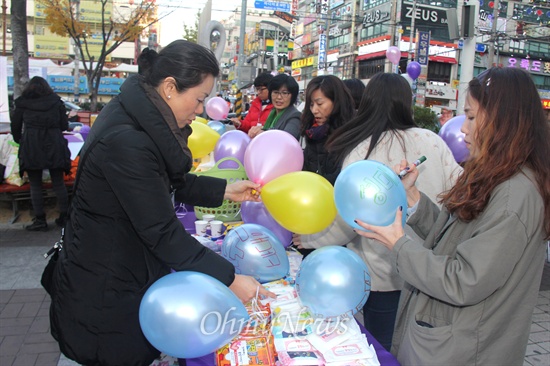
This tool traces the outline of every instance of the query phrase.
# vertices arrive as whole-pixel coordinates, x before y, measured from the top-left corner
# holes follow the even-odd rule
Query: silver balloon
[[[157,280],[146,292],[140,304],[139,315],[140,326],[147,340],[158,350],[174,357],[183,358],[190,358],[201,357],[213,352],[233,339],[242,329],[248,320],[249,316],[243,304],[231,290],[215,278],[199,272],[186,271],[172,273]]]
[[[255,224],[244,224],[232,230],[227,234],[223,242],[221,250],[221,254],[235,266],[236,273],[252,276],[262,283],[284,278],[289,272],[290,267],[287,254],[283,245],[272,231],[262,226]]]
[[[316,250],[309,254],[301,264],[296,277],[296,289],[300,300],[303,305],[308,307],[314,316],[320,318],[335,318],[341,316],[352,316],[360,310],[366,302],[370,293],[371,282],[368,268],[361,258],[354,252],[344,247],[334,246],[328,246]]]

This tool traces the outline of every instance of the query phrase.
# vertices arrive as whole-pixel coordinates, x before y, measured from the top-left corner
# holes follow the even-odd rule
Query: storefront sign
[[[451,99],[456,100],[457,96],[457,90],[452,88],[453,87],[449,84],[444,85],[440,85],[429,83],[426,86],[425,96],[430,98],[443,99]]]
[[[550,74],[550,62],[544,62],[544,61],[516,58],[508,58],[508,67],[517,67],[522,68],[528,71],[538,73]]]
[[[293,61],[291,65],[292,69],[296,69],[308,66],[312,66],[314,63],[314,57],[307,57],[309,58],[305,58]]]
[[[374,9],[370,9],[364,13],[362,24],[366,26],[386,21],[390,19],[390,10],[391,8],[389,4],[385,4]]]
[[[423,5],[417,3],[414,11],[415,23],[417,26],[420,25],[431,26],[436,25],[447,24],[447,15],[445,9],[432,7]],[[406,2],[404,1],[402,5],[402,16],[410,21],[412,20],[413,14],[413,4],[410,2]]]
[[[318,63],[318,67],[319,69],[324,68],[326,61],[326,54],[327,38],[325,33],[319,35],[319,46]]]
[[[425,32],[419,31],[418,34],[419,39],[417,47],[417,61],[420,65],[424,65],[424,66],[428,64],[428,59],[430,44],[430,34],[429,32]]]

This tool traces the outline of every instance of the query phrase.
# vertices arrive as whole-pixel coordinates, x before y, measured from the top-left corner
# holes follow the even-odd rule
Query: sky
[[[184,22],[188,26],[194,26],[196,15],[198,10],[202,10],[207,2],[207,0],[156,0],[159,7],[159,16],[170,14],[160,20],[161,27],[160,40],[160,45],[165,46],[171,42],[182,37],[183,33],[183,26]],[[212,20],[219,20],[227,18],[235,8],[242,6],[242,0],[212,0]],[[246,0],[250,4],[255,0]]]

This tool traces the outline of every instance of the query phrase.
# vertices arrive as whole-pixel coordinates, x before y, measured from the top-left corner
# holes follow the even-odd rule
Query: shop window
[[[430,62],[428,65],[428,73],[427,77],[429,81],[434,81],[450,83],[451,79],[451,64],[446,63],[434,62]]]

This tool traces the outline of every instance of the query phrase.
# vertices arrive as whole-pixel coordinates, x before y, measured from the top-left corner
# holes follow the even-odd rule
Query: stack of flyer
[[[269,301],[272,312],[271,330],[273,337],[278,360],[276,364],[285,366],[300,365],[325,365],[329,366],[364,365],[380,366],[374,347],[369,345],[365,335],[361,333],[360,329],[354,318],[336,319],[327,320],[323,319],[315,319],[300,302],[294,287],[286,279],[263,284],[268,289],[277,294],[277,299]]]

